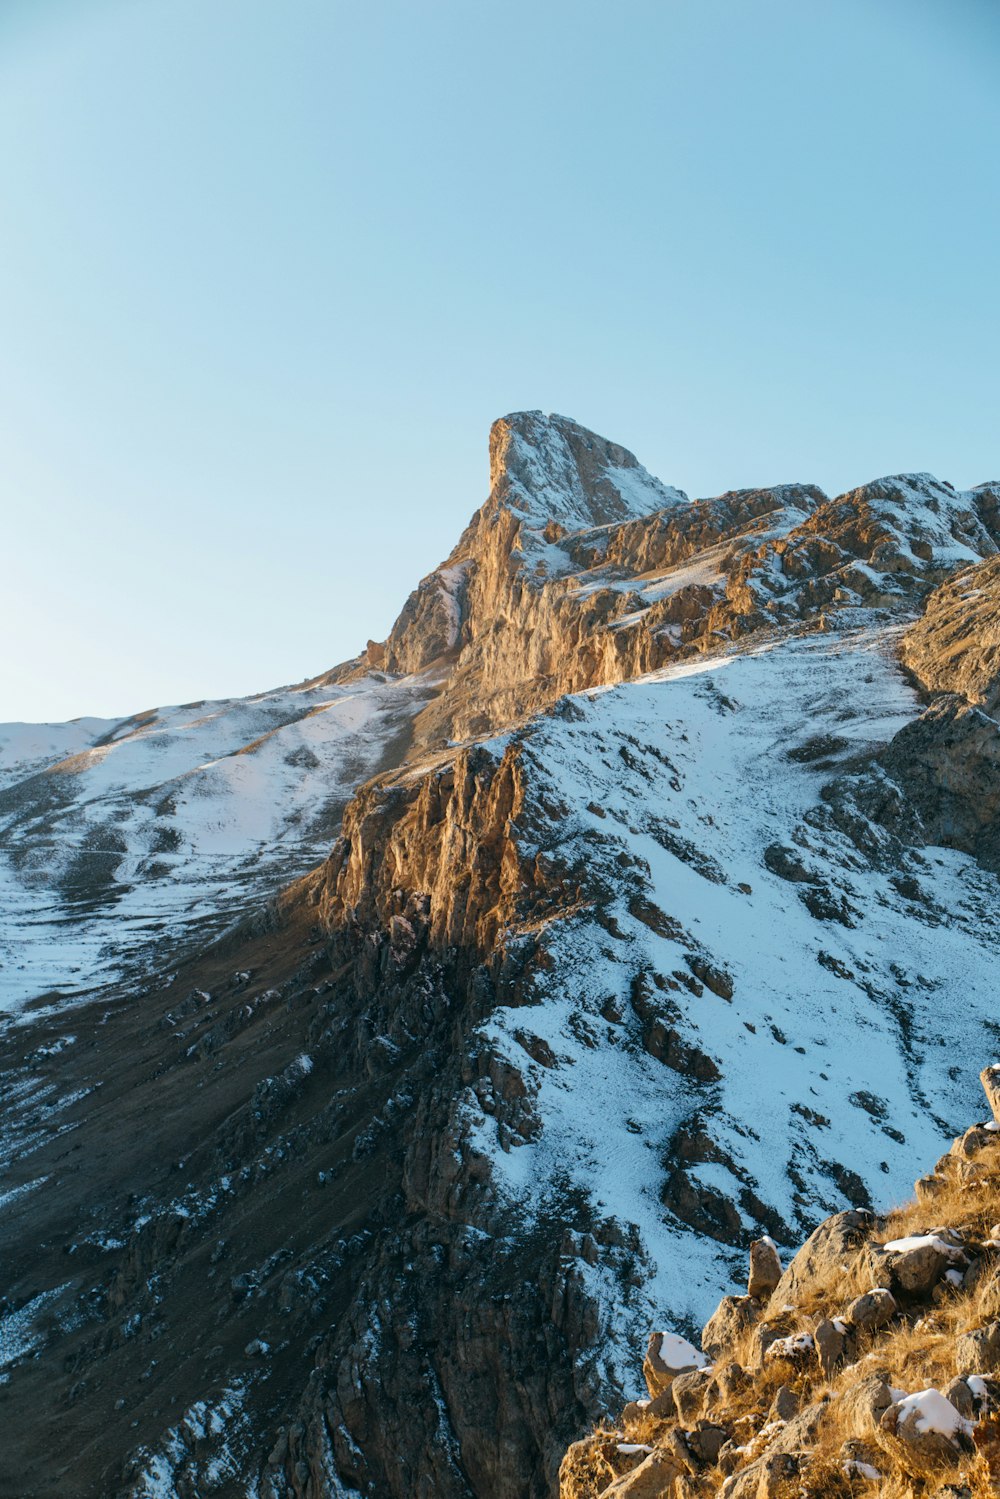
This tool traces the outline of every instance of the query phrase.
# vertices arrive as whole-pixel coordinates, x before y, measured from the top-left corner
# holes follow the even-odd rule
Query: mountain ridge
[[[806,485],[739,491],[701,502],[670,492],[667,507],[521,541],[524,515],[500,503],[509,461],[500,452],[490,497],[447,562],[415,590],[385,644],[256,710],[229,709],[227,765],[250,800],[198,798],[197,809],[264,829],[240,847],[227,908],[178,921],[148,965],[108,972],[93,994],[26,1004],[0,1031],[0,1253],[7,1268],[0,1319],[1,1402],[15,1476],[9,1499],[44,1496],[198,1494],[536,1499],[551,1490],[566,1443],[627,1394],[635,1338],[664,1307],[690,1333],[761,1231],[789,1245],[830,1210],[884,1201],[961,1118],[966,1073],[990,1028],[1000,917],[989,859],[996,801],[980,706],[994,691],[989,636],[1000,591],[996,492],[959,493],[924,476],[884,479],[832,499]],[[149,917],[142,858],[170,864],[165,891],[190,899],[183,798],[171,813],[143,758],[130,788],[114,783],[92,821],[41,800],[163,737],[163,753],[201,774],[197,719],[143,719],[77,776],[36,770],[7,788],[5,844],[13,873],[104,827],[126,831],[100,887],[64,891],[60,918],[121,954],[129,908]],[[618,448],[571,424],[596,506],[607,471],[635,473]],[[550,483],[577,519],[581,495],[557,464]],[[955,610],[976,615],[965,656],[954,657]],[[173,828],[182,845],[156,853],[145,841]],[[282,805],[298,795],[306,837]],[[766,1131],[755,1100],[768,1080]]]

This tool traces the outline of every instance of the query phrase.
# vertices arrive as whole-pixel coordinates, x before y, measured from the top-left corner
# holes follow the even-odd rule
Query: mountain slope
[[[959,494],[924,475],[885,479],[833,500],[802,484],[691,502],[653,481],[628,453],[563,419],[521,413],[494,426],[491,494],[449,559],[412,594],[387,642],[295,693],[229,707],[206,730],[225,771],[199,765],[203,712],[160,721],[169,773],[191,841],[215,836],[185,788],[209,782],[208,808],[247,833],[213,887],[190,856],[175,858],[171,969],[104,986],[91,1004],[28,1006],[0,1034],[2,1101],[0,1399],[14,1495],[329,1495],[540,1496],[550,1491],[566,1444],[631,1391],[634,1340],[655,1320],[693,1332],[761,1231],[789,1246],[837,1207],[887,1205],[963,1115],[967,1081],[993,1028],[1000,903],[976,839],[943,831],[906,777],[930,763],[919,747],[949,702],[930,673],[915,686],[897,659],[938,653],[920,634],[951,615],[949,575],[972,564],[986,615],[997,537],[994,487]],[[39,814],[30,765],[15,776],[11,827],[18,857],[119,810],[131,843],[101,892],[109,910],[156,917],[143,798],[157,725],[127,724],[75,769],[42,766],[41,784],[104,785],[102,795]],[[197,942],[186,905],[193,887],[219,923],[247,916],[212,946]],[[953,819],[987,816],[982,776],[953,785]],[[78,743],[78,729],[44,739],[39,754],[62,757]],[[340,835],[316,869],[314,849],[346,801]],[[285,870],[303,877],[259,909]],[[129,959],[128,932],[104,962]],[[960,763],[939,743],[939,775]]]

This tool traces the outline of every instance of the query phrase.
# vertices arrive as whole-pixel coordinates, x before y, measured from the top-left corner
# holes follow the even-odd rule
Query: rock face
[[[602,1444],[602,1486],[637,1494],[668,1479],[686,1493],[741,1445],[714,1418],[768,1364],[789,1432],[780,1450],[754,1453],[755,1494],[792,1476],[820,1416],[795,1385],[808,1365],[837,1378],[860,1346],[925,1294],[874,1241],[878,1213],[964,1117],[964,1058],[994,1015],[1000,912],[971,835],[943,863],[928,846],[933,822],[896,777],[893,756],[930,715],[897,666],[897,638],[950,571],[996,550],[996,492],[959,493],[922,475],[882,480],[834,500],[803,484],[692,501],[651,477],[628,452],[565,419],[522,412],[493,427],[490,494],[445,564],[417,587],[387,640],[305,688],[295,705],[239,707],[230,749],[143,786],[114,767],[163,728],[186,748],[190,716],[84,731],[86,767],[66,769],[67,735],[10,772],[7,877],[44,869],[49,836],[94,835],[89,786],[105,766],[99,825],[124,829],[122,860],[88,896],[87,944],[106,944],[154,878],[128,861],[188,794],[211,809],[253,822],[239,888],[196,943],[197,904],[179,927],[168,970],[106,986],[70,1014],[47,1004],[0,1031],[0,1362],[0,1410],[12,1499],[40,1496],[246,1493],[262,1498],[535,1499],[551,1492],[566,1445],[638,1388],[632,1350],[658,1325],[645,1420],[684,1419],[655,1461]],[[865,1245],[867,1279],[803,1334],[785,1308]],[[756,1243],[748,1296],[728,1296],[703,1333],[712,1373],[683,1351]],[[991,1130],[935,1175],[937,1195],[990,1159]],[[353,726],[335,766],[315,735],[338,715]],[[300,876],[260,907],[263,874]],[[324,828],[322,856],[287,830]],[[184,841],[170,866],[186,901]],[[947,1253],[928,1294],[949,1294]]]

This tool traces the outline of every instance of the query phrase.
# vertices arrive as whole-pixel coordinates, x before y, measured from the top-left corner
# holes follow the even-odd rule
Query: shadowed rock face
[[[830,1211],[875,1207],[907,1180],[963,1106],[954,1060],[991,1019],[1000,928],[994,881],[969,858],[939,868],[923,845],[947,811],[952,845],[991,857],[969,808],[991,777],[988,729],[970,749],[983,710],[951,696],[922,713],[895,662],[898,634],[931,594],[923,656],[932,656],[935,602],[959,637],[962,594],[932,593],[947,572],[995,549],[994,490],[958,494],[923,475],[882,480],[834,500],[798,484],[692,502],[655,480],[625,451],[563,418],[525,412],[493,426],[490,493],[450,558],[412,594],[387,642],[302,690],[331,689],[338,710],[371,693],[392,746],[344,740],[358,759],[338,776],[346,809],[327,858],[214,946],[192,944],[162,977],[105,988],[79,1008],[28,1011],[0,1037],[0,1238],[0,1414],[6,1453],[0,1497],[201,1495],[534,1498],[550,1493],[565,1444],[632,1390],[631,1352],[663,1321],[691,1334],[762,1233],[787,1250]],[[315,742],[283,699],[251,738],[236,734],[226,773],[280,759],[280,801],[314,783]],[[154,716],[90,734],[112,768],[117,744],[156,730]],[[37,788],[16,780],[10,805],[23,846]],[[962,670],[989,692],[984,623],[984,662]],[[117,864],[101,876],[114,898]]]
[[[987,868],[1000,871],[1000,752],[995,714],[1000,703],[1000,559],[993,557],[964,569],[929,595],[924,613],[903,635],[899,656],[929,700],[925,713],[898,733],[880,757],[880,764],[903,795],[912,838],[970,852]]]

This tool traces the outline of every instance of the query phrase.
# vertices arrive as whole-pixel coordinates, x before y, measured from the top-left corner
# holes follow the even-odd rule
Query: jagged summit
[[[631,452],[563,416],[530,411],[512,413],[494,422],[490,434],[490,498],[485,508],[493,516],[501,507],[515,511],[529,528],[540,530],[553,525],[564,533],[635,519],[688,502],[686,494],[650,475]]]

